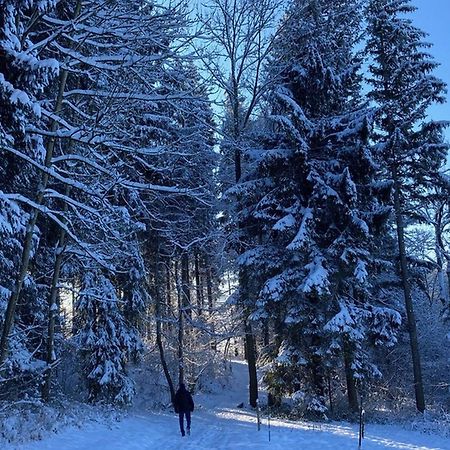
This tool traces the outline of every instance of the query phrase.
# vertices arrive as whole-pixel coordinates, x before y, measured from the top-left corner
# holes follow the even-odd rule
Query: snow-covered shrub
[[[24,401],[13,403],[0,402],[0,448],[3,448],[2,443],[21,444],[30,441],[40,440],[54,433],[56,433],[70,426],[80,428],[86,423],[92,421],[100,422],[108,424],[116,422],[120,418],[123,413],[117,410],[109,408],[103,408],[97,405],[95,407],[80,403],[64,401],[50,406],[42,404],[40,401],[24,400]]]
[[[423,416],[416,417],[411,424],[411,429],[425,433],[450,437],[450,412],[440,408],[440,411],[432,411],[430,412],[426,411]]]

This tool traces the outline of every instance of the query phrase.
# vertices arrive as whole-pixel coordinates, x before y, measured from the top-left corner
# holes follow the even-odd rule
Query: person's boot
[[[187,428],[187,434],[189,437],[190,433],[190,428],[191,427]]]
[[[185,435],[185,431],[184,430],[182,431],[181,432],[182,437],[186,436]],[[188,431],[188,433],[189,433],[189,432]]]

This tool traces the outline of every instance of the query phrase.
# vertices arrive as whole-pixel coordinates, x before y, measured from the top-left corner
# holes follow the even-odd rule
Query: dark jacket
[[[194,404],[192,396],[186,389],[184,385],[185,384],[181,384],[175,396],[174,403],[175,412],[179,413],[194,412]]]

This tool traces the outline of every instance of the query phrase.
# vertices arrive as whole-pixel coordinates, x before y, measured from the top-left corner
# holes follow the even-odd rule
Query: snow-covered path
[[[220,395],[194,398],[198,407],[194,413],[191,436],[183,438],[179,435],[177,417],[173,414],[163,414],[133,415],[111,427],[98,424],[91,424],[79,429],[69,429],[44,441],[31,443],[12,448],[24,450],[160,450],[184,449],[201,450],[277,449],[290,450],[298,449],[319,450],[338,450],[357,449],[357,426],[342,424],[324,424],[313,427],[308,423],[272,420],[271,433],[271,442],[268,441],[267,419],[263,418],[263,425],[260,433],[256,429],[256,419],[253,412],[236,408],[237,404],[246,399],[241,381],[246,379],[246,368],[244,364],[234,363],[234,373],[235,383],[232,389]],[[407,431],[395,426],[368,425],[363,449],[372,450],[391,449],[414,450],[450,450],[450,439],[424,435]]]

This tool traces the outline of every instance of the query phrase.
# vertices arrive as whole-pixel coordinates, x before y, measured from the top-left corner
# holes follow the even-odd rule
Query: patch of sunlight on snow
[[[412,444],[396,441],[384,438],[380,438],[366,437],[365,441],[370,441],[376,444],[382,445],[387,448],[395,448],[403,450],[444,450],[438,447],[431,447],[419,446]]]

